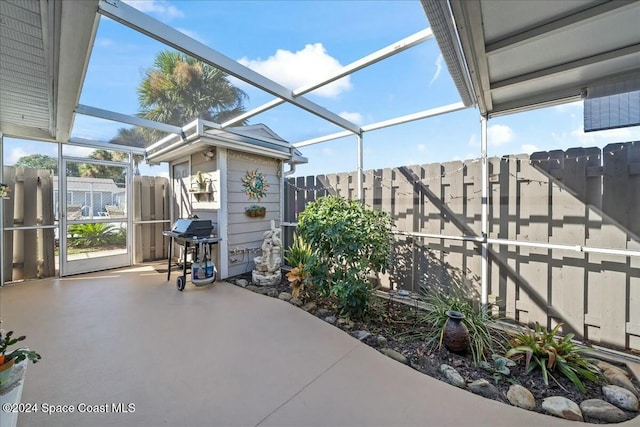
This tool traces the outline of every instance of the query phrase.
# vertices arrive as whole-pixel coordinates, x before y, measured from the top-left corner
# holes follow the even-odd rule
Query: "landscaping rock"
[[[245,279],[239,279],[235,281],[236,285],[244,288],[248,286],[248,281]]]
[[[323,318],[331,314],[330,310],[323,308],[321,308],[317,310],[316,315],[318,317]]]
[[[380,351],[387,356],[401,363],[406,364],[408,365],[409,363],[408,359],[405,356],[398,352],[392,349],[388,348],[384,348],[380,350]]]
[[[462,376],[458,373],[456,369],[451,366],[443,363],[440,367],[440,371],[444,376],[446,382],[457,387],[462,388],[466,388],[466,383]]]
[[[290,293],[286,292],[281,292],[278,296],[279,299],[285,301],[290,301],[292,297],[292,296]]]
[[[545,398],[542,402],[542,409],[549,414],[569,420],[578,421],[583,421],[583,416],[579,406],[574,402],[564,397],[557,396]]]
[[[628,372],[612,364],[603,361],[599,361],[595,363],[602,371],[603,375],[608,383],[624,388],[632,392],[636,397],[640,397],[640,393],[636,387],[632,383],[628,376]]]
[[[353,328],[355,324],[354,322],[348,319],[344,318],[338,318],[336,324],[339,327],[345,330],[349,330]]]
[[[267,296],[272,297],[274,298],[278,296],[279,294],[277,290],[278,289],[272,288],[267,288],[266,293]]]
[[[362,341],[371,336],[371,333],[367,331],[361,330],[356,330],[351,334],[359,340]]]
[[[604,385],[602,390],[605,400],[622,409],[637,412],[639,411],[639,403],[638,398],[630,391],[617,385]]]
[[[318,305],[314,302],[310,302],[301,307],[303,310],[308,312],[312,312],[316,310],[317,306]]]
[[[467,385],[468,389],[475,394],[477,394],[490,399],[497,399],[500,394],[499,390],[495,386],[485,379],[479,379]]]
[[[250,285],[246,286],[246,289],[251,291],[256,292],[258,288],[257,286],[253,285]]]
[[[291,298],[289,301],[289,303],[297,307],[301,307],[303,304],[301,300],[297,298]]]
[[[535,410],[536,406],[536,402],[534,397],[532,393],[526,387],[516,384],[511,385],[507,393],[507,398],[512,405],[518,407],[528,410]]]
[[[255,288],[254,292],[262,295],[266,295],[267,293],[267,288],[261,287],[256,287],[256,290]]]
[[[629,418],[624,411],[613,405],[600,399],[589,399],[580,403],[580,409],[585,417],[598,421],[610,423],[618,423],[626,420]]]
[[[337,320],[335,316],[328,316],[324,318],[324,321],[330,324],[335,324]]]
[[[381,347],[386,347],[388,343],[388,341],[384,336],[380,335],[377,338],[377,344]]]

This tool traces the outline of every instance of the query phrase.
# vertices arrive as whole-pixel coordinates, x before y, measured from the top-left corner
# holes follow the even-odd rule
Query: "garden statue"
[[[252,280],[255,285],[264,286],[272,286],[278,283],[281,279],[281,250],[282,244],[280,236],[280,230],[275,227],[275,221],[271,219],[271,229],[267,231],[263,234],[262,255],[258,257],[254,258],[255,268],[252,272]]]

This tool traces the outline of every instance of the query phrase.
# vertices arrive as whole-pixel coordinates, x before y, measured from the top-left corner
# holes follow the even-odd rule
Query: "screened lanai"
[[[295,218],[285,216],[287,179],[304,160],[305,149],[338,139],[353,152],[351,197],[366,201],[367,142],[379,131],[438,120],[441,116],[466,111],[477,124],[476,162],[468,164],[479,169],[474,189],[479,195],[471,227],[419,227],[407,224],[397,232],[419,239],[427,249],[431,240],[459,244],[467,251],[481,254],[468,263],[480,278],[480,299],[485,304],[509,286],[503,283],[521,279],[520,266],[508,255],[502,268],[491,267],[491,257],[529,247],[546,250],[545,256],[560,272],[566,264],[575,266],[574,256],[598,258],[599,272],[615,266],[606,280],[624,282],[615,297],[631,302],[640,300],[636,262],[640,253],[634,230],[616,227],[612,241],[564,236],[539,240],[528,238],[535,235],[513,231],[507,223],[499,233],[493,220],[501,210],[512,208],[489,205],[498,168],[487,156],[492,141],[487,129],[495,118],[575,101],[584,101],[584,129],[593,130],[637,126],[640,61],[640,4],[636,1],[567,1],[541,2],[542,8],[528,2],[423,0],[419,3],[423,28],[347,60],[333,72],[298,87],[288,87],[226,54],[227,48],[212,41],[205,43],[125,2],[114,0],[86,1],[21,1],[1,2],[2,60],[0,64],[0,130],[2,138],[34,139],[59,144],[58,170],[82,159],[72,156],[65,160],[65,146],[120,150],[128,154],[127,161],[116,164],[133,184],[134,155],[145,155],[149,161],[169,160],[154,153],[162,142],[129,146],[104,142],[111,136],[89,139],[72,137],[73,124],[80,117],[91,117],[166,132],[174,153],[200,154],[208,152],[206,147],[193,146],[190,131],[201,124],[187,123],[179,125],[155,122],[97,103],[90,105],[79,102],[101,21],[108,19],[137,33],[220,69],[263,93],[264,102],[253,105],[246,112],[219,123],[205,123],[210,132],[222,135],[214,145],[218,151],[232,149],[241,122],[259,123],[265,113],[284,109],[310,121],[305,139],[283,141],[284,152],[274,174],[281,182],[279,223],[286,229],[295,226]],[[357,120],[340,110],[326,109],[314,93],[342,79],[382,65],[428,44],[437,45],[458,97],[439,106],[425,100],[425,108],[399,115]],[[576,330],[596,329],[609,308],[594,314],[569,314],[547,301],[556,291],[551,287],[525,298],[514,297],[513,313],[542,311],[557,320],[583,316]],[[0,245],[20,240],[13,233],[48,230],[64,236],[65,216],[54,216],[50,223],[14,224],[4,202]],[[620,331],[615,346],[639,348],[640,312],[625,309],[612,328]],[[139,258],[131,252],[137,238],[132,231],[140,220],[131,209],[123,218],[127,224],[129,253],[118,262],[131,265]],[[602,211],[591,211],[588,202],[581,205],[583,217],[598,216],[603,231],[612,224],[624,223],[620,217],[632,218],[637,208],[633,203],[627,212],[602,221]],[[430,178],[448,174],[446,170],[415,176],[406,171],[411,186],[424,184]],[[219,257],[226,273],[232,270],[230,247],[221,246]],[[553,178],[558,153],[538,158]],[[626,169],[634,171],[637,146],[620,148],[630,160]],[[177,215],[173,212],[153,224],[166,228]],[[263,134],[256,143],[266,145],[281,137]],[[586,166],[590,178],[597,179],[599,163]],[[135,193],[130,190],[123,205],[136,206]],[[531,211],[531,217],[550,215],[545,203],[542,209]],[[217,223],[226,225],[225,212],[216,212]],[[398,142],[388,144],[388,151],[403,151]],[[562,218],[559,225],[540,223],[539,228],[562,228]],[[395,69],[391,79],[402,81],[402,72]],[[519,180],[542,180],[538,175],[521,176]],[[635,174],[625,184],[632,194]],[[518,191],[501,195],[519,198],[525,193]],[[3,259],[3,283],[10,262]],[[517,285],[513,293],[526,293],[526,286]],[[595,274],[593,265],[577,276]],[[82,271],[60,267],[63,275]],[[109,160],[98,160],[97,165],[114,166]],[[390,102],[372,97],[371,104]],[[430,76],[424,76],[424,87],[428,89]],[[58,195],[67,193],[66,188],[58,187]],[[588,159],[585,153],[571,158]],[[444,213],[455,217],[455,209]],[[169,179],[176,180],[171,167]],[[544,274],[554,276],[551,268]],[[97,218],[106,223],[110,218]]]

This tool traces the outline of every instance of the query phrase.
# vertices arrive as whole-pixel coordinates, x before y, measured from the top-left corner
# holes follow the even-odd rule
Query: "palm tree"
[[[248,97],[243,91],[229,82],[227,74],[216,68],[175,51],[162,51],[156,56],[153,67],[146,71],[145,76],[138,89],[138,95],[141,111],[140,116],[148,119],[178,126],[182,126],[197,118],[218,122],[238,115],[244,112],[243,102]],[[145,136],[157,139],[164,134],[157,131],[145,131]]]
[[[134,147],[144,147],[147,145],[147,141],[144,135],[144,129],[140,127],[136,127],[132,128],[120,128],[117,135],[109,141],[110,143]],[[133,155],[133,159],[135,168],[134,175],[139,175],[138,166],[145,156],[141,155]],[[120,152],[113,152],[112,156],[114,161],[121,161],[125,159],[126,153]]]

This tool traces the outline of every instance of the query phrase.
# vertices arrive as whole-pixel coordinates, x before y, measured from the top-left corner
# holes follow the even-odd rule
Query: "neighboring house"
[[[107,214],[107,205],[112,206],[116,206],[124,208],[126,202],[125,197],[125,189],[118,186],[113,179],[105,178],[67,177],[67,193],[66,198],[69,216],[72,220],[74,217],[103,216]],[[58,195],[58,177],[54,177],[54,200],[59,200]],[[58,206],[55,206],[55,212],[59,212]]]

